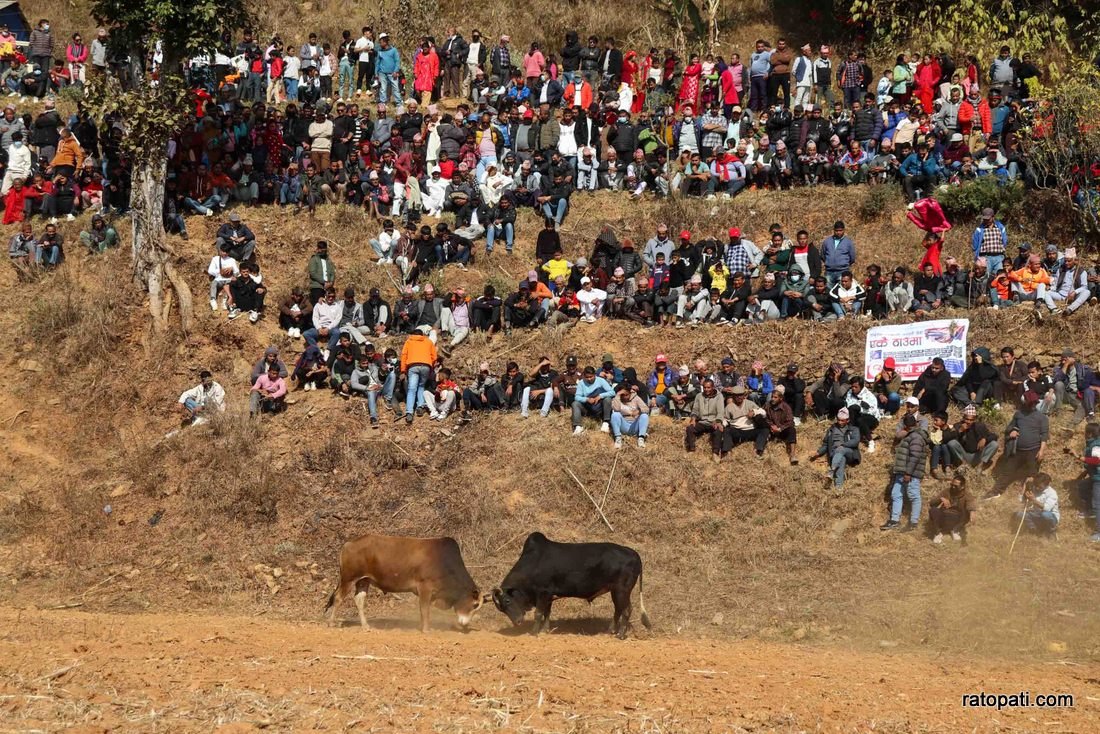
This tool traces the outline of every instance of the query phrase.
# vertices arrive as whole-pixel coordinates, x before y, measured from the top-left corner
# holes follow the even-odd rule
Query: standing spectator
[[[96,32],[96,37],[91,44],[91,64],[93,75],[101,77],[107,73],[108,60],[107,56],[108,52],[107,44],[108,38],[107,30],[101,26]]]
[[[1029,391],[1024,394],[1020,409],[1015,412],[1005,431],[1006,447],[1003,457],[997,469],[998,477],[986,498],[999,497],[1015,480],[1035,477],[1045,456],[1046,446],[1049,439],[1049,418],[1036,409],[1040,399],[1037,394]]]
[[[823,240],[820,247],[826,273],[826,278],[829,288],[839,282],[843,273],[852,269],[856,261],[856,248],[852,239],[846,235],[845,223],[839,220],[834,223],[833,234]]]
[[[400,52],[392,46],[388,33],[383,33],[378,36],[379,47],[376,53],[375,66],[375,73],[378,84],[378,101],[380,105],[385,105],[392,98],[396,104],[400,99],[400,90],[397,77],[400,70]]]
[[[921,510],[920,486],[924,471],[927,448],[927,436],[924,431],[918,424],[916,417],[910,414],[902,419],[903,436],[896,446],[892,470],[893,480],[891,491],[891,507],[889,520],[879,528],[886,531],[900,528],[904,532],[916,530],[919,525]],[[900,524],[900,518],[903,505],[903,494],[910,502],[910,514],[909,523],[903,528]]]
[[[975,259],[980,257],[985,259],[988,272],[996,274],[1004,265],[1004,260],[1008,245],[1007,233],[1004,224],[995,219],[995,214],[992,208],[985,208],[981,214],[981,219],[972,237],[972,248]]]
[[[415,412],[422,415],[425,408],[424,392],[431,370],[436,363],[437,357],[435,346],[429,338],[431,325],[417,326],[415,331],[407,337],[401,351],[400,364],[400,373],[406,376],[407,384],[404,417],[407,424],[412,424]]]
[[[335,281],[336,267],[329,255],[327,241],[319,240],[316,245],[315,253],[310,258],[307,269],[310,281],[310,302],[316,304],[322,297],[328,288],[332,287]]]
[[[28,50],[29,60],[45,75],[53,64],[53,40],[49,19],[41,19],[36,27],[30,32]],[[38,98],[44,96],[47,84],[38,84]]]

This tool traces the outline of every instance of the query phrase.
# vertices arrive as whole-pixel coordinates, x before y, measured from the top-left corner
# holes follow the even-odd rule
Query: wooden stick
[[[1031,502],[1025,502],[1024,508],[1021,514],[1021,519],[1010,548],[1008,555],[1011,556],[1025,520],[1028,507]]]
[[[22,409],[17,412],[11,417],[8,419],[6,419],[7,427],[10,430],[14,425],[17,420],[23,415],[29,412],[27,409]]]
[[[601,500],[600,507],[606,507],[606,500],[614,475],[617,465],[617,461],[620,454],[616,453],[612,468],[605,488],[605,492]]]
[[[525,346],[539,336],[542,330],[536,329],[535,333],[529,338],[522,342],[492,356],[495,358],[502,356]]]
[[[597,503],[581,481],[580,481],[569,467],[565,467],[564,470],[571,476],[591,502],[597,511],[600,517],[609,529],[614,533],[614,529],[601,508]]]

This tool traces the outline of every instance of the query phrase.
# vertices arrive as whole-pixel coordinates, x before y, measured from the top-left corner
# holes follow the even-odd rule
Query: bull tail
[[[644,571],[640,569],[639,576],[639,605],[641,614],[640,616],[643,626],[648,630],[652,629],[652,626],[644,604],[644,580],[643,582]]]

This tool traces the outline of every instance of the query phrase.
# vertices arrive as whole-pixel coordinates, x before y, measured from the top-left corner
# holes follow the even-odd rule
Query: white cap
[[[905,404],[910,405],[919,405],[919,400],[914,396],[910,396],[905,399]]]
[[[580,282],[582,286],[583,285],[588,284],[592,282],[590,277],[586,276],[582,277]]]

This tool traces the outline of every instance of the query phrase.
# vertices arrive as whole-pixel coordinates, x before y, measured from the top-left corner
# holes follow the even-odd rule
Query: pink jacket
[[[87,45],[83,45],[77,46],[71,43],[67,47],[66,56],[68,63],[85,63],[88,57],[89,49]]]

